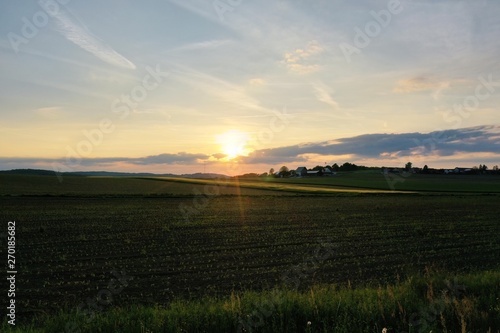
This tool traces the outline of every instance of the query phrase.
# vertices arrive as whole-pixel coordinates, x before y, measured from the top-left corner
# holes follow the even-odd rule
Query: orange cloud
[[[399,93],[406,93],[422,91],[440,89],[444,88],[442,86],[448,87],[450,82],[443,82],[437,81],[433,79],[424,77],[417,77],[413,78],[399,81],[393,91]]]

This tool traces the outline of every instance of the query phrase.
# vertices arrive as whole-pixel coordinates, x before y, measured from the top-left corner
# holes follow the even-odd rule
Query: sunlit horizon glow
[[[499,24],[500,2],[494,0],[470,1],[445,0],[441,1],[376,0],[367,2],[329,1],[228,1],[231,10],[221,13],[207,0],[170,0],[149,4],[123,0],[118,11],[114,2],[66,2],[55,15],[48,15],[38,2],[1,2],[0,11],[0,170],[19,168],[54,169],[54,164],[64,171],[102,170],[131,172],[182,173],[208,172],[232,175],[251,172],[260,173],[285,165],[291,168],[348,162],[372,166],[399,166],[411,160],[415,165],[448,168],[485,164],[491,167],[500,164],[500,62]]]
[[[224,157],[227,161],[233,159],[239,156],[247,156],[250,152],[246,145],[250,137],[245,133],[241,132],[238,130],[230,130],[228,131],[216,136],[216,140],[221,147],[222,153],[226,156]]]

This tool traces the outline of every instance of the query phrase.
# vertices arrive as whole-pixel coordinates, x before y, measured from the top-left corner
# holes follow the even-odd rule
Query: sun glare
[[[249,139],[247,134],[237,130],[231,130],[216,136],[217,142],[221,147],[221,152],[226,155],[225,159],[229,160],[234,158],[238,156],[243,156],[248,154],[248,150],[246,146]]]

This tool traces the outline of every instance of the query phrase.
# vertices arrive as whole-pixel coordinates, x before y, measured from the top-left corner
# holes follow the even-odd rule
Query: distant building
[[[306,167],[298,167],[295,171],[296,176],[300,177],[304,177],[308,175],[307,174],[308,172]]]
[[[455,167],[454,172],[454,173],[461,174],[467,174],[472,173],[472,169],[470,168]]]
[[[326,176],[332,176],[336,174],[331,168],[327,167],[323,168],[323,175]]]
[[[382,171],[383,174],[396,173],[401,173],[406,170],[404,168],[396,167],[384,167]]]
[[[291,176],[294,177],[309,177],[328,176],[332,176],[336,174],[331,168],[327,167],[323,168],[320,170],[309,170],[308,171],[306,167],[298,167],[295,171],[291,172]]]

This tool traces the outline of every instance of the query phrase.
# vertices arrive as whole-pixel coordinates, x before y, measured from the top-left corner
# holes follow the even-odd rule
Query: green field
[[[426,175],[420,174],[396,175],[384,175],[379,172],[370,171],[366,172],[350,172],[340,173],[332,177],[290,178],[281,178],[219,179],[196,179],[153,177],[98,177],[64,176],[61,181],[55,176],[17,175],[0,175],[0,195],[23,195],[110,196],[189,196],[203,194],[206,186],[217,186],[218,195],[285,195],[308,194],[365,193],[398,193],[417,192],[422,194],[429,193],[500,193],[500,176],[486,175]]]
[[[0,189],[0,195],[76,196],[190,196],[204,194],[206,186],[217,186],[217,195],[285,195],[308,194],[361,193],[395,193],[400,191],[392,191],[386,188],[375,189],[356,187],[332,186],[327,178],[323,178],[323,183],[313,179],[291,181],[285,182],[278,179],[251,179],[247,180],[227,179],[195,179],[156,177],[96,177],[64,176],[61,181],[55,176],[0,175],[0,180],[3,185]]]
[[[3,221],[16,221],[18,274],[16,298],[18,302],[18,332],[64,332],[69,322],[83,332],[236,332],[239,325],[252,332],[380,332],[384,326],[395,332],[444,331],[459,332],[466,326],[466,332],[495,332],[499,329],[500,259],[500,195],[469,182],[460,192],[441,193],[410,188],[404,193],[356,188],[374,177],[348,183],[349,175],[336,178],[227,181],[157,179],[65,177],[62,183],[49,176],[9,176],[1,175],[0,215]],[[127,277],[119,290],[110,294],[110,281],[116,280],[116,274]],[[427,178],[413,179],[424,187],[431,183]],[[2,331],[12,330],[4,321]],[[343,186],[352,190],[343,193]]]
[[[435,192],[461,192],[500,193],[500,176],[496,175],[446,175],[424,174],[391,174],[385,175],[378,172],[369,171],[365,172],[343,172],[331,177],[293,178],[273,179],[273,182],[283,183],[327,185],[328,186],[352,188],[389,190],[410,191]]]
[[[183,197],[196,195],[204,192],[204,185],[211,181],[170,178],[153,179],[149,178],[111,177],[94,177],[66,176],[62,178],[62,182],[55,176],[9,175],[0,175],[0,195],[9,196],[17,196],[22,195],[33,196],[68,196],[72,197],[133,196],[156,196]],[[219,186],[219,195],[241,195],[241,189],[234,186]],[[274,195],[265,188],[262,189],[243,189],[245,195]],[[285,193],[273,193],[276,195],[282,195]],[[186,182],[190,183],[187,187]]]

